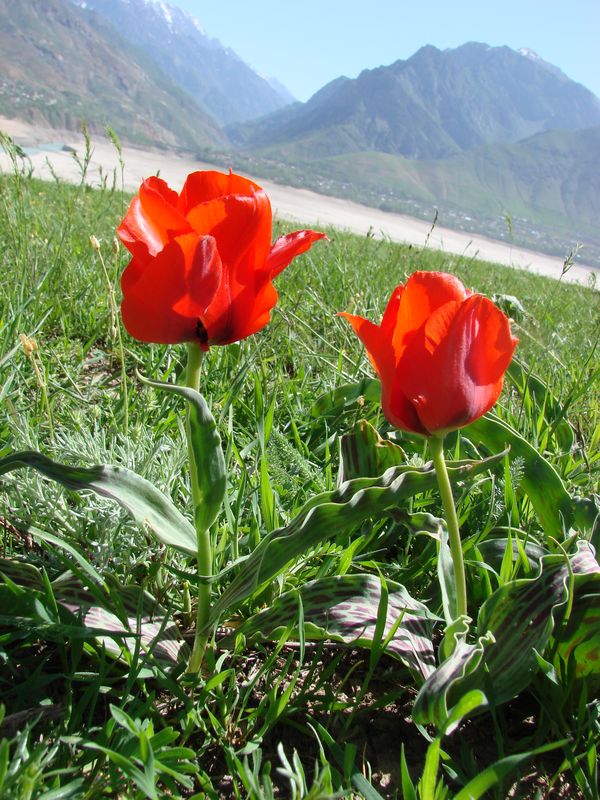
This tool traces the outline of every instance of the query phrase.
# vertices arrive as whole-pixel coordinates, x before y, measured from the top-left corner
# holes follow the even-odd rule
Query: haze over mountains
[[[71,0],[80,8],[94,11],[111,23],[128,42],[151,56],[160,68],[182,88],[188,92],[201,107],[222,124],[253,118],[273,111],[295,99],[282,85],[273,85],[250,68],[231,50],[223,46],[218,40],[209,37],[195,18],[179,8],[162,2],[147,2],[143,0]]]
[[[326,85],[306,103],[292,103],[285,88],[258,75],[232,51],[205,33],[198,21],[176,7],[150,0],[0,0],[0,114],[74,130],[84,116],[93,132],[110,124],[122,139],[132,143],[184,149],[202,158],[355,199],[391,210],[401,210],[430,218],[435,207],[450,215],[444,222],[480,216],[493,234],[505,235],[505,216],[516,216],[515,229],[540,240],[540,247],[564,248],[563,241],[585,240],[600,252],[597,222],[600,211],[600,99],[530,51],[470,43],[448,51],[425,45],[409,59],[362,72],[356,79],[341,77]],[[563,239],[553,241],[554,231],[563,231]]]

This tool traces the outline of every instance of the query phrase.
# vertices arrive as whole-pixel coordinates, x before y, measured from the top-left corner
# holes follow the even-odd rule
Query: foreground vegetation
[[[400,584],[429,610],[434,649],[439,657],[444,617],[439,498],[432,484],[348,523],[341,517],[265,581],[258,581],[219,621],[200,683],[186,676],[168,644],[192,626],[193,558],[161,545],[116,504],[52,484],[32,469],[7,472],[0,482],[0,702],[0,796],[8,798],[185,797],[507,797],[597,797],[597,749],[600,739],[597,650],[598,574],[576,575],[573,565],[579,544],[599,546],[598,490],[600,427],[599,292],[472,260],[329,231],[330,243],[312,249],[277,279],[280,301],[268,328],[238,345],[211,348],[203,365],[202,390],[216,416],[229,476],[224,507],[213,529],[217,597],[227,597],[250,554],[276,530],[285,528],[317,494],[334,492],[341,469],[345,480],[379,477],[386,466],[421,468],[428,456],[420,439],[391,431],[381,414],[377,388],[360,344],[336,312],[347,309],[377,320],[394,285],[418,268],[455,273],[466,285],[493,298],[512,318],[520,348],[495,415],[510,431],[497,448],[478,423],[447,439],[447,456],[454,461],[498,455],[508,440],[512,450],[456,484],[472,616],[496,590],[537,576],[541,557],[548,566],[571,564],[555,588],[536,583],[535,642],[523,656],[526,675],[505,651],[503,671],[520,685],[506,689],[492,659],[488,666],[499,702],[480,707],[472,691],[452,700],[453,719],[434,709],[428,721],[414,720],[419,670],[387,652],[382,630],[349,646],[324,631],[303,589],[313,580],[384,578],[391,598]],[[118,464],[146,477],[185,511],[190,508],[182,406],[175,397],[142,384],[138,376],[181,383],[185,348],[142,345],[122,332],[117,311],[118,278],[128,258],[112,237],[128,201],[116,191],[38,182],[17,172],[0,178],[0,238],[3,281],[0,286],[0,459],[15,451],[38,450],[61,464]],[[166,652],[146,646],[149,607],[158,621],[150,638]],[[399,447],[379,446],[363,419]],[[276,602],[287,591],[294,600],[287,618]]]

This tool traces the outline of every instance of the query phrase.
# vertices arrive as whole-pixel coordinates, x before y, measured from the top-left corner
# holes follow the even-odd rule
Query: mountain
[[[400,60],[391,65],[363,71],[356,79],[339,78],[324,87],[306,103],[293,105],[257,121],[228,127],[227,131],[237,144],[248,149],[259,149],[287,160],[302,161],[354,152],[375,151],[417,159],[443,159],[487,143],[510,143],[552,129],[576,130],[600,124],[600,101],[593,94],[529,51],[517,52],[507,47],[490,47],[484,44],[469,43],[455,49],[440,50],[432,46],[423,47],[407,60]]]
[[[218,124],[175,84],[142,52],[131,47],[101,18],[62,0],[0,0],[0,113],[58,127],[78,129],[84,116],[91,131],[99,131],[109,124],[123,139],[136,143],[197,150],[222,146],[227,140]]]
[[[96,12],[111,23],[123,37],[136,47],[143,49],[172,80],[192,96],[200,106],[223,124],[266,115],[290,102],[290,96],[285,87],[274,86],[270,81],[259,76],[230,49],[222,46],[218,40],[209,37],[195,18],[179,8],[166,3],[149,0],[72,0],[76,5]]]
[[[409,204],[411,199],[427,207],[502,218],[505,212],[547,224],[586,232],[600,242],[597,230],[597,221],[600,216],[600,126],[576,131],[551,131],[538,134],[516,143],[484,145],[446,159],[428,160],[412,160],[399,156],[370,151],[314,160],[310,165],[310,173],[322,181],[332,181],[339,187],[345,185],[355,187],[354,198],[373,202],[381,207],[399,210],[404,200]]]

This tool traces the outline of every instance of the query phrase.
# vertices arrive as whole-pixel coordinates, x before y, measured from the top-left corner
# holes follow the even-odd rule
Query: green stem
[[[189,412],[186,427],[192,496],[197,537],[197,564],[198,574],[212,576],[212,549],[209,529],[198,528],[196,510],[201,502],[201,494],[197,478],[197,471],[190,429]],[[197,604],[196,627],[194,643],[187,670],[190,674],[198,672],[201,666],[205,651],[208,637],[205,629],[209,620],[211,586],[207,583],[199,583],[197,589]],[[200,375],[203,352],[197,345],[190,343],[188,347],[188,358],[186,378],[186,386],[199,391]]]
[[[439,489],[446,518],[449,535],[449,542],[454,571],[454,576],[456,592],[457,612],[458,617],[467,614],[466,580],[461,541],[457,514],[443,451],[443,438],[433,436],[428,439],[430,446]]]

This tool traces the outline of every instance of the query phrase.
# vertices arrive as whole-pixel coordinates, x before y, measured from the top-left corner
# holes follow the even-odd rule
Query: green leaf
[[[386,469],[408,463],[406,455],[401,447],[390,440],[383,439],[372,425],[365,420],[360,420],[352,432],[343,436],[341,442],[340,482],[360,477],[375,477],[384,473]]]
[[[343,750],[336,742],[330,733],[320,722],[313,720],[313,726],[318,735],[331,752],[339,769],[349,778],[350,782],[364,800],[383,800],[383,798],[372,785],[364,776],[354,762],[354,757],[349,764],[345,757],[351,745],[347,742]]]
[[[341,484],[336,491],[319,494],[307,502],[294,520],[285,527],[276,530],[264,537],[248,558],[240,567],[240,571],[213,606],[210,625],[214,624],[223,613],[233,608],[282,571],[289,562],[322,542],[350,531],[366,520],[374,517],[378,518],[390,508],[397,509],[403,501],[421,492],[433,489],[438,485],[431,462],[423,467],[403,466],[391,468],[378,478],[360,478]],[[504,454],[480,461],[461,462],[458,466],[449,463],[448,470],[452,481],[465,481],[496,463]]]
[[[209,529],[217,517],[222,504],[226,488],[226,470],[221,441],[214,418],[204,397],[197,391],[191,388],[145,379],[138,372],[138,377],[145,383],[157,389],[181,396],[188,402],[191,443],[194,456],[194,465],[200,496],[200,502],[195,509],[195,520],[198,529],[205,531]]]
[[[438,736],[428,745],[422,776],[419,785],[419,795],[424,798],[434,798],[440,757],[440,746],[441,742]]]
[[[476,444],[483,444],[494,453],[510,446],[510,459],[522,458],[524,470],[521,485],[530,500],[534,510],[546,534],[561,539],[565,530],[569,529],[573,521],[572,501],[560,477],[551,464],[545,459],[519,434],[503,422],[491,414],[487,414],[464,429],[463,435]]]
[[[378,379],[365,378],[355,383],[344,385],[322,395],[317,399],[311,408],[311,413],[315,418],[334,414],[359,402],[361,398],[375,403],[381,400],[381,385]]]
[[[150,800],[158,800],[158,795],[154,781],[131,760],[119,752],[94,742],[83,742],[82,746],[88,749],[96,750],[107,756],[109,760],[122,770],[125,775],[134,782],[143,794]]]
[[[358,574],[318,578],[283,594],[267,609],[256,614],[244,622],[236,631],[251,639],[257,636],[276,638],[281,630],[298,622],[299,608],[303,611],[305,638],[312,640],[330,639],[358,647],[372,648],[374,641],[385,642],[384,652],[401,660],[407,667],[425,678],[433,671],[435,663],[431,638],[433,623],[437,618],[429,612],[425,605],[412,597],[402,585],[391,581],[387,582],[387,602],[381,631],[376,630],[382,601],[381,580],[373,575]],[[296,623],[294,634],[299,636]]]
[[[134,520],[151,531],[161,543],[195,554],[197,549],[195,528],[177,509],[169,498],[147,480],[127,469],[105,465],[97,465],[90,467],[74,467],[58,463],[35,451],[25,451],[10,455],[0,460],[0,475],[25,467],[33,468],[49,478],[61,484],[67,488],[79,491],[88,490],[115,501],[131,515]]]
[[[482,691],[476,689],[465,693],[450,711],[443,725],[443,735],[450,735],[459,725],[461,721],[473,711],[483,706],[487,705],[487,699]]]
[[[447,625],[451,625],[458,615],[456,591],[456,584],[452,556],[449,544],[447,527],[440,523],[438,529],[438,535],[439,539],[437,565],[438,580],[441,590],[443,611]]]
[[[402,796],[403,800],[417,800],[416,788],[411,778],[406,759],[405,754],[404,742],[401,743],[401,776]]]

